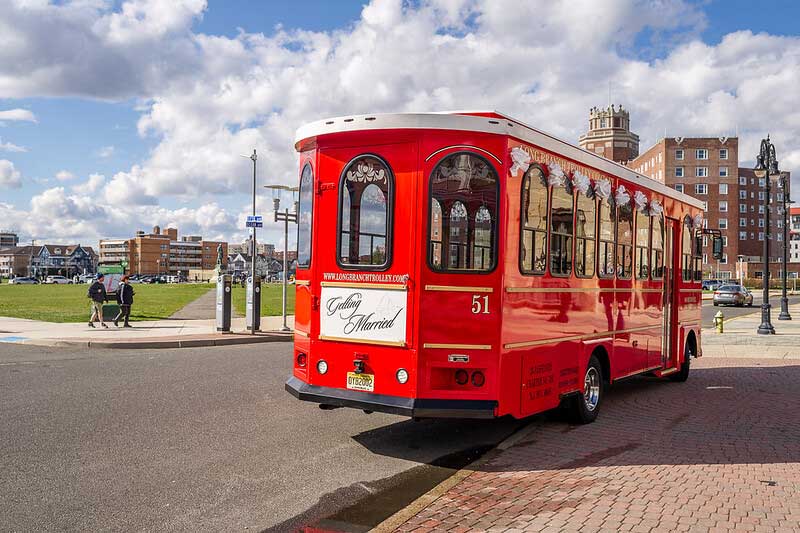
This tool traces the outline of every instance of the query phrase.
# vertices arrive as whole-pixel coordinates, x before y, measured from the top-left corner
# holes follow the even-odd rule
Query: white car
[[[56,276],[47,276],[45,282],[47,284],[73,284],[72,280],[67,279],[66,277],[62,276],[54,275]]]
[[[40,282],[36,279],[31,277],[17,277],[10,280],[9,279],[9,284],[37,284]]]

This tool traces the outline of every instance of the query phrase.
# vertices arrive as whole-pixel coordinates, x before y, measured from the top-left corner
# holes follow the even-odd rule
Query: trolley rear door
[[[665,231],[664,254],[663,317],[662,353],[661,363],[664,368],[677,367],[677,352],[679,344],[677,340],[678,293],[676,276],[680,274],[680,245],[678,241],[681,235],[679,221],[671,218],[666,218]]]

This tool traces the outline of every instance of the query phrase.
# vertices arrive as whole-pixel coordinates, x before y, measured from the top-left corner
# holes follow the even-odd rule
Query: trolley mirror
[[[722,237],[718,236],[713,236],[712,242],[713,258],[716,260],[721,260],[723,256],[723,241]]]

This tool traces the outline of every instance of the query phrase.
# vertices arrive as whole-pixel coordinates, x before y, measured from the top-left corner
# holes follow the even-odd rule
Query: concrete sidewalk
[[[233,318],[231,333],[217,333],[214,320],[176,320],[172,319],[152,321],[132,322],[132,328],[115,327],[111,321],[107,323],[109,327],[105,329],[96,324],[97,328],[91,328],[85,323],[53,323],[4,317],[0,317],[0,342],[48,346],[74,346],[108,348],[170,348],[224,345],[263,342],[274,342],[292,340],[292,333],[278,331],[282,325],[282,316],[262,317],[261,324],[261,331],[253,335],[245,331],[245,322],[243,318]],[[288,327],[293,328],[294,317],[288,317]]]
[[[779,306],[772,308],[771,319],[776,335],[758,335],[757,330],[761,322],[761,313],[757,311],[751,314],[733,318],[724,322],[724,333],[720,334],[712,327],[702,329],[702,342],[703,356],[710,357],[722,357],[751,358],[756,357],[786,359],[800,359],[800,305],[789,306],[789,312],[795,320],[787,321],[777,320],[780,310]]]

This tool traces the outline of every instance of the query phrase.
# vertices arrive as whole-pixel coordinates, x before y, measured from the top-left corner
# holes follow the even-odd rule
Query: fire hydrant
[[[720,309],[715,315],[713,319],[714,325],[718,333],[722,334],[724,331],[724,315]]]

